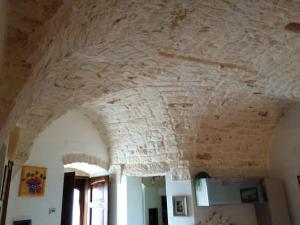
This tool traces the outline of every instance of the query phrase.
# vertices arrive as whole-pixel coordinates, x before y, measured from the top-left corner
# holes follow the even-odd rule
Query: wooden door
[[[9,193],[11,181],[12,172],[14,163],[13,161],[8,161],[8,164],[6,168],[7,172],[6,176],[4,178],[3,190],[3,201],[1,211],[1,225],[5,225],[7,209],[9,196]]]
[[[72,225],[73,207],[74,188],[75,186],[75,172],[70,172],[72,173],[65,173],[64,178],[63,196],[62,207],[61,221],[61,225]]]
[[[158,209],[156,208],[149,208],[149,225],[158,225]]]
[[[90,193],[89,212],[89,225],[108,225],[108,177],[100,177],[96,178],[91,178],[90,181]]]
[[[76,192],[76,188],[79,192],[79,203],[80,211],[79,215],[75,215],[75,216],[79,217],[80,225],[87,225],[87,213],[88,197],[87,192],[88,194],[88,186],[89,178],[85,177],[76,176],[75,179],[75,190]],[[75,196],[74,199],[73,204],[75,204]],[[73,216],[73,221],[74,219],[74,215]],[[74,210],[74,208],[72,209]],[[74,213],[74,211],[72,212]],[[74,221],[73,222],[74,224]]]
[[[161,200],[162,212],[162,219],[163,225],[168,225],[168,221],[167,206],[167,200],[166,196],[161,196]]]

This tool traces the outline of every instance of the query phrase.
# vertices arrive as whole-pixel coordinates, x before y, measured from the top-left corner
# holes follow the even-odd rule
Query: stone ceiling
[[[268,165],[268,149],[277,123],[289,105],[300,100],[300,33],[284,29],[289,22],[299,22],[300,4],[294,1],[260,0],[219,1],[165,0],[144,1],[140,0],[116,1],[77,0],[73,1],[10,1],[8,13],[8,42],[0,91],[0,99],[7,104],[5,108],[1,107],[2,137],[17,123],[23,128],[22,136],[17,155],[19,162],[26,160],[31,145],[37,135],[52,121],[70,109],[81,108],[95,123],[101,134],[107,137],[107,145],[111,152],[111,164],[123,164],[143,170],[146,164],[150,165],[148,169],[167,167],[174,171],[175,176],[181,176],[177,171],[187,164],[196,170],[205,168],[215,174],[257,175],[265,172]]]
[[[7,116],[14,105],[15,98],[30,74],[31,64],[26,61],[29,54],[34,50],[36,44],[30,41],[32,35],[40,29],[45,23],[48,20],[53,16],[62,4],[62,0],[9,0],[7,3],[7,25],[5,38],[6,38],[4,53],[5,56],[4,61],[4,66],[0,75],[0,126],[3,126]]]

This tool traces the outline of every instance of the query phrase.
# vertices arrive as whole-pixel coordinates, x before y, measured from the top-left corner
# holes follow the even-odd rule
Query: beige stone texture
[[[17,124],[22,127],[21,140],[18,147],[17,163],[22,164],[28,157],[31,146],[37,135],[55,119],[74,108],[82,110],[95,124],[110,150],[111,166],[124,165],[124,172],[131,174],[152,174],[170,170],[174,179],[188,179],[198,170],[206,170],[216,176],[264,176],[268,167],[268,156],[274,128],[286,109],[300,100],[300,33],[285,30],[285,26],[290,22],[298,22],[300,17],[300,3],[295,1],[249,0],[210,1],[186,0],[131,0],[125,1],[71,0],[65,1],[46,1],[37,6],[14,1],[10,4],[19,6],[9,13],[10,43],[7,47],[6,76],[11,77],[11,82],[1,83],[0,96],[7,101],[14,101],[8,109],[12,109],[6,119],[7,111],[2,109],[2,139]],[[28,22],[22,20],[18,8],[29,8],[27,17],[40,22],[27,29]],[[46,14],[42,9],[49,9]],[[17,90],[21,90],[16,98]]]
[[[77,162],[90,164],[91,165],[95,165],[100,167],[103,169],[108,170],[109,168],[109,167],[108,163],[96,157],[84,154],[80,154],[72,153],[71,154],[67,154],[63,156],[62,160],[64,165],[75,163]]]

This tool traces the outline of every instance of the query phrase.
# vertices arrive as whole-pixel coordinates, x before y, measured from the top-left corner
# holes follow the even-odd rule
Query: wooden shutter
[[[75,186],[75,172],[70,172],[72,173],[65,173],[64,178],[63,198],[62,205],[61,224],[62,225],[72,225],[73,207],[74,188]]]
[[[11,180],[12,173],[14,162],[10,161],[8,161],[8,164],[6,168],[7,172],[7,173],[4,179],[6,179],[2,182],[4,182],[3,189],[3,200],[1,212],[1,225],[5,225],[7,209],[9,196],[9,192],[10,188]]]
[[[90,193],[89,212],[89,225],[108,225],[108,177],[99,177],[95,178],[91,178],[90,181]]]

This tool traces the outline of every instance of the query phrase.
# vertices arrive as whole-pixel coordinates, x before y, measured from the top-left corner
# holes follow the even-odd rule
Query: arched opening
[[[63,156],[63,160],[65,173],[66,172],[74,172],[78,175],[82,175],[84,174],[87,176],[91,177],[107,175],[109,174],[109,167],[108,163],[94,156],[92,156],[85,154],[67,154]]]
[[[64,170],[65,171],[64,178],[64,184],[62,202],[62,207],[61,224],[84,225],[107,225],[108,223],[109,197],[108,199],[109,187],[109,176],[108,163],[96,157],[85,154],[67,154],[63,156]]]
[[[38,166],[47,168],[47,176],[44,196],[41,198],[25,198],[18,195],[21,169],[18,171],[12,180],[7,215],[7,223],[11,224],[16,218],[30,215],[30,218],[37,224],[44,224],[46,218],[48,224],[60,224],[64,176],[65,169],[64,166],[70,164],[74,167],[74,163],[78,162],[85,163],[89,165],[87,172],[92,168],[97,168],[100,173],[100,168],[107,173],[109,166],[109,155],[107,151],[107,147],[99,134],[98,130],[89,119],[85,115],[78,111],[73,110],[65,114],[53,122],[44,130],[43,130],[35,140],[33,144],[31,153],[24,165]]]

